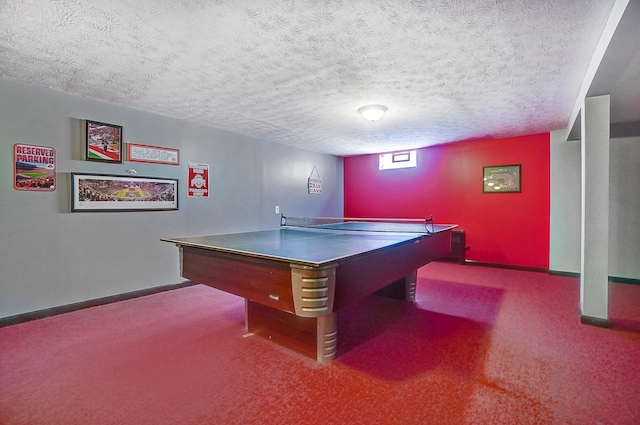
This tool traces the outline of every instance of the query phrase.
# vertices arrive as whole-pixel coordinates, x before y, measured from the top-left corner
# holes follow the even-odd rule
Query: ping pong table
[[[342,220],[337,222],[300,227],[283,216],[282,226],[278,229],[240,233],[179,238],[162,240],[179,246],[181,277],[245,298],[245,330],[324,364],[336,358],[338,345],[338,310],[372,293],[414,302],[418,268],[449,253],[451,248],[451,231],[456,225],[438,225],[426,222],[375,222]]]

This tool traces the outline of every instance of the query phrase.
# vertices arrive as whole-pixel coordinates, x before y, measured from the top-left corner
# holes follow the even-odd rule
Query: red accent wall
[[[549,260],[550,184],[550,144],[549,133],[502,139],[447,144],[419,149],[417,153],[418,168],[379,171],[378,166],[378,154],[344,158],[345,217],[376,217],[423,218],[433,215],[435,223],[457,223],[466,233],[468,247],[467,259],[483,262],[548,269]],[[521,193],[483,194],[483,166],[509,165],[521,164]]]

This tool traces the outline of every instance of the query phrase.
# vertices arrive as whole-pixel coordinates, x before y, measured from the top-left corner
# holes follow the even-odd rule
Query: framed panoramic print
[[[483,193],[517,193],[521,192],[521,165],[502,165],[500,166],[491,166],[483,167]]]
[[[121,126],[94,121],[86,120],[86,129],[85,160],[118,163],[122,163],[122,151],[123,127]]]
[[[72,173],[72,212],[139,211],[161,211],[178,210],[178,180],[146,177],[139,177],[97,174]]]

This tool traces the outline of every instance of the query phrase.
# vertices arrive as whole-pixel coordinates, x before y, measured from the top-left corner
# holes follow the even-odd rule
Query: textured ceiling
[[[567,127],[580,87],[615,0],[441,0],[437,1],[349,0],[270,1],[266,0],[68,0],[0,0],[0,76],[133,108],[184,119],[301,148],[338,155],[352,155],[414,148],[455,141],[538,133]],[[380,122],[369,123],[356,113],[359,107],[373,103],[384,104],[390,109]]]

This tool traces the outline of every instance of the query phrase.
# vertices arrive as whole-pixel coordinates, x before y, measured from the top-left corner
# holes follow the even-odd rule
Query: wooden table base
[[[301,317],[291,313],[266,306],[249,300],[245,300],[245,322],[247,332],[261,337],[313,359],[321,363],[328,363],[335,359],[337,352],[338,331],[337,316],[336,312],[316,317]],[[376,292],[377,295],[414,302],[417,276],[416,271]]]
[[[337,351],[337,312],[317,317],[301,317],[290,313],[265,306],[245,299],[245,307],[246,313],[245,318],[247,331],[313,359],[321,363],[328,363],[335,359]]]

